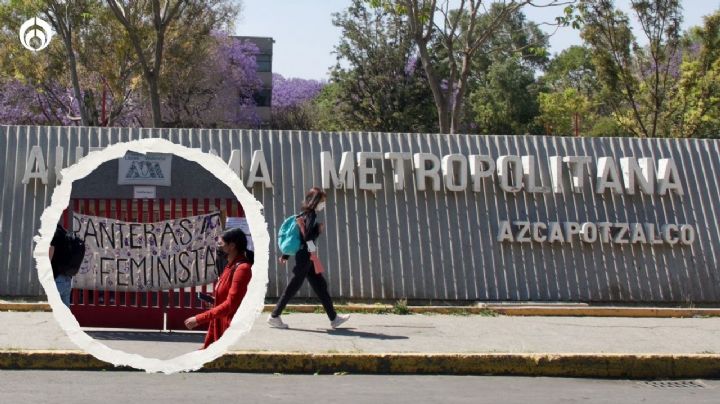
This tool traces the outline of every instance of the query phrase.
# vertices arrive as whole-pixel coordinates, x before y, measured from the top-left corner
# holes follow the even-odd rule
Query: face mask
[[[325,206],[326,206],[326,202],[322,201],[324,202],[319,203],[316,207],[316,211],[320,212],[320,211],[324,210]]]
[[[218,246],[216,250],[216,255],[217,259],[225,261],[227,260],[227,253],[224,252],[221,247]]]

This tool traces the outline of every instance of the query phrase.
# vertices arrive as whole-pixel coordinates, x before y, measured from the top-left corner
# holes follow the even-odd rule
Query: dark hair
[[[304,212],[315,210],[318,204],[327,196],[325,192],[319,187],[312,187],[307,193],[304,201],[301,206],[301,210]]]
[[[233,228],[225,231],[221,236],[223,241],[227,244],[233,243],[239,255],[245,255],[247,247],[247,239],[245,233],[239,228]]]

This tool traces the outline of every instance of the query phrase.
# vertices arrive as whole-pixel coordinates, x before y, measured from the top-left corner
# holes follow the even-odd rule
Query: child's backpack
[[[285,219],[280,228],[278,234],[278,246],[283,255],[295,255],[301,246],[301,233],[297,221],[297,215],[292,215]]]

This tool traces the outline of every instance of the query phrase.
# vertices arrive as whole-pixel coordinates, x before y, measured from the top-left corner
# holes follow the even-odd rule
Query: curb
[[[206,365],[201,371],[213,372],[332,374],[415,374],[438,375],[490,375],[646,379],[720,378],[720,354],[694,354],[682,355],[660,354],[528,354],[495,353],[461,354],[385,353],[372,354],[340,353],[317,354],[311,353],[252,352],[229,352]],[[93,370],[133,370],[127,367],[116,367],[80,351],[0,351],[0,369]]]
[[[406,306],[407,314],[477,315],[494,316],[500,315],[511,316],[559,316],[608,317],[651,318],[674,318],[713,317],[720,316],[720,308],[677,308],[584,306],[504,304],[484,304],[475,306]],[[346,305],[336,305],[336,309],[340,312],[374,314],[391,314],[395,312],[393,305],[383,304],[348,304]],[[48,312],[53,311],[48,303],[24,303],[0,302],[0,311],[29,312]],[[286,312],[306,313],[324,312],[321,305],[305,304],[287,305]],[[274,305],[266,304],[263,311],[268,312],[272,311]]]
[[[208,371],[341,374],[346,373],[379,374],[475,375],[616,378],[646,379],[651,378],[720,378],[720,355],[647,355],[625,354],[506,354],[501,353],[477,354],[426,354],[422,353],[360,354],[260,353],[232,352],[206,365],[203,370]]]
[[[608,307],[572,306],[558,307],[537,305],[533,306],[518,306],[508,307],[501,305],[487,305],[486,309],[498,314],[512,316],[578,316],[599,317],[666,318],[679,318],[720,316],[720,309],[712,308],[666,308],[644,307]]]
[[[494,316],[498,314],[488,307],[480,306],[406,306],[407,313],[402,314],[450,314],[463,315],[478,314]],[[339,312],[370,314],[396,314],[393,305],[383,304],[348,304],[344,305],[335,305],[335,309]],[[285,312],[308,313],[325,313],[322,305],[302,304],[296,305],[287,305]],[[275,305],[265,305],[263,312],[271,312]]]
[[[0,302],[0,311],[30,312],[48,312],[53,311],[48,303],[20,303],[4,302]]]
[[[75,350],[71,351],[63,350],[0,350],[0,369],[9,370],[132,370],[131,368],[123,367],[116,367],[111,364],[102,361],[83,351]]]
[[[407,314],[434,314],[504,316],[581,317],[625,317],[640,318],[645,317],[662,318],[715,317],[720,316],[720,308],[686,308],[664,307],[619,307],[568,305],[536,305],[508,303],[504,304],[483,304],[475,306],[406,306]],[[334,306],[340,312],[374,314],[394,314],[394,306],[387,304],[345,304]],[[0,311],[35,312],[49,312],[53,310],[47,302],[27,303],[0,302]],[[323,311],[322,306],[313,304],[296,304],[287,306],[286,311],[300,313],[314,313]],[[266,304],[262,312],[270,312],[275,306],[271,304]]]

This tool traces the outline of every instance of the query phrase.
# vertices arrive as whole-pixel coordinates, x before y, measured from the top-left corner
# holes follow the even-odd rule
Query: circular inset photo
[[[243,185],[240,179],[219,157],[157,138],[120,143],[90,154],[62,172],[62,182],[54,191],[51,204],[43,213],[34,253],[39,277],[57,321],[75,344],[99,359],[120,366],[124,365],[148,371],[169,373],[195,370],[226,352],[228,348],[250,329],[262,310],[268,281],[269,236],[261,205]]]

